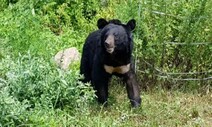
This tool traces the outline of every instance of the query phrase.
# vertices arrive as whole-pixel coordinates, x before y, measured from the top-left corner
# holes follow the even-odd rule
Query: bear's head
[[[101,45],[106,52],[110,54],[120,54],[117,56],[124,55],[131,55],[133,47],[132,37],[132,33],[131,33],[134,29],[136,25],[136,21],[133,19],[129,20],[127,24],[123,24],[118,20],[111,20],[108,22],[104,19],[99,19],[97,23],[99,24],[97,24],[100,29],[100,27],[102,28],[101,35]]]

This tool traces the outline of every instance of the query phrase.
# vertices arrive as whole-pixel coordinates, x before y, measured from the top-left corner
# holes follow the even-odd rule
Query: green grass
[[[54,127],[63,126],[92,127],[143,127],[156,127],[160,126],[167,127],[177,126],[182,127],[182,126],[189,127],[210,127],[212,124],[211,120],[212,118],[212,97],[211,93],[203,95],[186,92],[184,92],[177,90],[168,90],[156,89],[149,91],[142,92],[142,103],[141,107],[135,109],[130,107],[130,103],[127,97],[125,88],[119,84],[110,87],[110,92],[109,103],[108,107],[103,107],[95,102],[89,104],[88,112],[82,114],[77,111],[73,113],[70,109],[66,109],[62,110],[58,109],[54,110],[46,109],[37,109],[32,111],[30,117],[28,126],[50,126]],[[82,111],[84,107],[80,107]]]
[[[211,120],[212,118],[212,99],[211,94],[203,95],[182,92],[178,90],[168,90],[154,89],[156,90],[142,92],[142,103],[141,107],[135,109],[131,108],[127,98],[126,92],[124,87],[120,85],[115,86],[110,86],[110,92],[109,103],[108,107],[104,108],[96,103],[95,102],[89,105],[89,110],[88,114],[78,114],[78,111],[74,114],[69,114],[69,110],[58,111],[54,111],[54,113],[48,113],[44,114],[41,112],[46,112],[39,109],[38,113],[33,113],[35,117],[31,116],[31,118],[34,122],[37,120],[39,121],[34,125],[54,126],[66,126],[89,127],[130,127],[156,127],[160,126],[167,127],[176,126],[183,127],[181,126],[190,127],[201,127],[199,126],[210,127],[212,124]],[[36,119],[36,115],[42,116]]]
[[[109,106],[106,108],[99,108],[99,106],[95,106],[91,108],[91,116],[87,122],[90,123],[88,126],[97,126],[101,127],[108,126],[150,126],[148,127],[157,126],[168,126],[166,127],[175,126],[203,126],[208,127],[212,125],[212,106],[211,108],[212,102],[212,94],[203,95],[190,93],[186,92],[182,92],[178,90],[169,90],[157,89],[149,91],[142,92],[142,107],[135,109],[130,108],[129,102],[127,98],[126,91],[124,87],[120,85],[116,86],[111,86],[110,91],[111,92],[109,100]]]

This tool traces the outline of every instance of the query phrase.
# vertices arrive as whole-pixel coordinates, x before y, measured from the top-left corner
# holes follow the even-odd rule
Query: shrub
[[[73,68],[69,71],[64,71],[59,69],[52,63],[45,60],[41,57],[32,57],[29,52],[27,55],[19,55],[16,61],[11,62],[7,64],[6,81],[7,79],[10,94],[15,97],[21,102],[25,100],[28,100],[32,108],[37,104],[39,104],[50,107],[62,107],[66,105],[73,107],[77,107],[83,104],[87,103],[87,101],[91,100],[93,96],[93,91],[89,87],[79,83],[78,81],[79,77],[78,71]],[[83,93],[87,93],[82,96],[79,96]],[[5,62],[10,62],[6,60]]]
[[[7,82],[4,82],[4,84],[2,79],[0,79],[0,122],[0,126],[14,126],[18,124],[22,124],[26,119],[25,112],[29,105],[28,106],[27,101],[19,102],[15,97],[11,96],[9,92],[8,93],[9,87],[4,85],[6,85],[5,83]]]
[[[16,120],[15,116],[21,114],[27,110],[32,110],[37,107],[48,109],[56,109],[54,108],[65,109],[63,108],[69,109],[73,113],[77,111],[84,113],[87,111],[89,102],[94,99],[94,92],[92,88],[87,85],[80,83],[78,80],[80,76],[78,70],[75,66],[72,66],[72,70],[68,71],[64,71],[59,69],[55,66],[53,62],[49,62],[40,57],[31,56],[29,52],[27,55],[19,55],[17,59],[13,60],[9,57],[2,59],[0,63],[1,67],[0,69],[2,77],[1,79],[4,84],[1,88],[1,94],[0,92],[1,100],[1,104],[0,108],[2,109],[0,112],[2,115],[1,119],[7,122],[17,120],[16,124],[20,123],[19,119],[20,115]],[[10,114],[11,114],[11,117],[3,117]]]

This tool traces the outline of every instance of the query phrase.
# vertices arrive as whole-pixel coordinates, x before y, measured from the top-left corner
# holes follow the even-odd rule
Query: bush
[[[54,108],[65,109],[63,108],[69,109],[73,113],[77,111],[83,113],[87,112],[89,102],[93,100],[94,96],[94,92],[92,88],[87,85],[80,83],[78,80],[80,76],[77,68],[73,66],[72,70],[68,71],[64,71],[59,69],[51,62],[46,61],[41,57],[31,56],[29,52],[27,55],[19,55],[18,59],[12,60],[11,58],[7,57],[1,60],[0,64],[1,66],[0,70],[3,78],[1,79],[4,84],[1,88],[1,112],[3,121],[10,122],[16,120],[15,116],[20,115],[27,110],[32,110],[40,107],[47,109],[56,109]],[[3,117],[9,115],[10,113],[13,117]],[[17,119],[18,122],[14,123],[19,124],[21,120]],[[5,122],[2,123],[5,124]]]
[[[68,105],[71,107],[77,107],[81,105],[81,103],[87,103],[93,96],[93,91],[89,87],[79,83],[78,81],[79,77],[78,71],[73,69],[73,67],[71,71],[64,71],[59,69],[52,63],[45,60],[41,57],[32,57],[29,53],[26,55],[19,55],[16,61],[8,63],[7,66],[8,71],[6,73],[6,78],[9,88],[9,93],[20,101],[28,100],[32,108],[37,104],[40,104],[45,106],[54,107],[62,107]],[[79,96],[83,93],[87,93],[83,96]],[[5,62],[10,62],[6,60]]]
[[[26,122],[27,117],[25,116],[26,114],[26,109],[30,106],[27,103],[27,101],[19,102],[15,97],[11,96],[9,92],[8,93],[9,87],[4,85],[7,85],[1,81],[3,79],[0,79],[0,122],[0,126],[15,126],[15,125],[24,123],[25,120]]]
[[[96,26],[96,24],[89,24],[90,20],[88,20],[82,16],[82,8],[78,7],[78,3],[67,2],[63,2],[59,4],[52,1],[30,1],[20,0],[15,4],[11,5],[6,9],[0,13],[0,28],[0,40],[1,45],[0,50],[0,58],[5,56],[8,54],[12,55],[13,57],[17,57],[19,53],[26,54],[29,49],[32,54],[38,56],[38,55],[49,59],[53,55],[59,50],[69,47],[77,47],[78,49],[82,49],[82,45],[89,31],[93,30]],[[70,16],[72,15],[76,16],[77,20],[74,19]],[[98,6],[96,4],[92,6]],[[80,11],[76,11],[80,9]],[[74,24],[71,20],[73,20]]]

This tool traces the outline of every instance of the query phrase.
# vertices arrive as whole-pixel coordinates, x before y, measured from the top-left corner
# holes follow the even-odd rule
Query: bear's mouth
[[[114,49],[113,47],[109,48],[106,48],[106,51],[111,54],[113,53]]]

